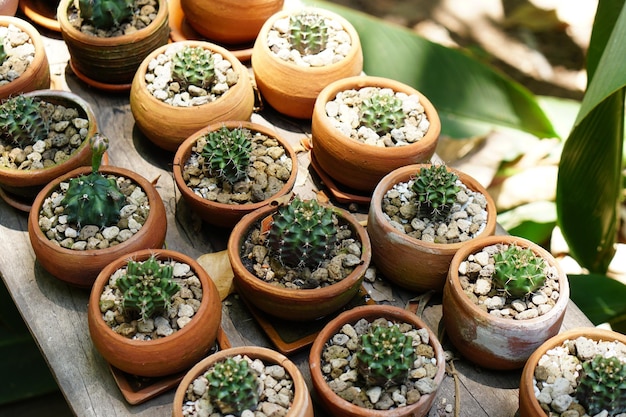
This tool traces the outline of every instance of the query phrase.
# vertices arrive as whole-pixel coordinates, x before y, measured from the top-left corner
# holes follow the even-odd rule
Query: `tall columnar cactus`
[[[219,178],[232,184],[243,179],[247,176],[247,172],[250,161],[250,156],[252,149],[252,135],[249,129],[241,128],[236,128],[230,129],[224,126],[218,130],[210,132],[206,135],[206,143],[202,151],[202,155],[205,159],[205,163],[211,173]]]
[[[207,394],[210,402],[219,408],[220,412],[225,415],[230,414],[240,416],[243,411],[247,410],[254,411],[258,404],[261,388],[257,373],[249,365],[248,361],[244,358],[236,359],[229,357],[215,364],[205,375],[208,382],[208,390]]]
[[[180,84],[181,88],[186,88],[191,85],[205,89],[209,88],[212,84],[215,76],[214,59],[212,52],[205,48],[198,46],[185,46],[175,54],[172,60],[172,79]]]
[[[145,321],[156,313],[167,310],[171,304],[172,298],[180,289],[179,285],[172,280],[173,274],[173,266],[168,264],[162,265],[155,255],[151,255],[148,259],[142,262],[132,261],[128,261],[126,274],[117,279],[117,286],[123,294],[123,301],[122,306],[125,311],[131,311],[138,312],[141,319]]]
[[[80,226],[89,225],[96,225],[102,227],[111,225],[119,220],[121,208],[125,205],[125,197],[119,189],[114,179],[104,177],[98,170],[100,166],[102,157],[108,146],[108,139],[99,133],[91,138],[90,143],[93,152],[92,161],[92,173],[71,179],[65,196],[61,203],[64,207],[64,212],[69,222],[74,222]]]
[[[602,410],[606,410],[609,416],[614,416],[622,413],[626,413],[626,364],[622,362],[616,357],[607,358],[601,355],[597,355],[593,359],[583,362],[575,394],[580,404],[584,406],[588,414],[592,416],[599,414]]]
[[[436,220],[442,220],[446,219],[453,205],[456,201],[456,195],[460,191],[460,187],[456,184],[458,177],[454,172],[448,171],[444,165],[432,165],[420,168],[413,181],[412,190],[416,194],[417,202],[418,215],[422,217],[427,217]]]
[[[523,297],[535,291],[544,285],[546,277],[546,264],[543,258],[537,255],[529,248],[522,248],[516,245],[512,244],[505,250],[497,252],[493,255],[495,271],[493,277],[493,279],[498,287],[504,290],[505,293],[515,297]]]
[[[49,118],[43,111],[43,104],[37,99],[22,95],[18,95],[4,101],[0,107],[0,134],[3,140],[9,143],[11,142],[22,148],[47,138],[49,130]]]
[[[313,55],[318,53],[325,49],[328,41],[328,30],[324,16],[315,13],[303,12],[290,16],[289,34],[288,38],[292,48],[298,50],[303,55]]]
[[[357,360],[357,370],[368,386],[378,386],[387,387],[404,383],[408,378],[409,372],[415,359],[415,351],[412,345],[413,338],[402,333],[397,325],[388,326],[382,325],[373,325],[369,332],[361,336],[360,343],[356,354]]]
[[[98,29],[106,30],[114,27],[130,19],[134,11],[134,0],[79,0],[79,11],[82,19],[92,24]]]
[[[360,124],[371,129],[379,135],[383,135],[390,132],[395,128],[399,128],[403,126],[407,114],[403,111],[402,100],[393,94],[388,94],[376,93],[362,101],[360,108]]]
[[[274,215],[266,241],[272,254],[278,258],[282,264],[292,267],[316,267],[324,260],[328,258],[336,242],[336,217],[332,208],[320,205],[316,200],[302,200],[296,197],[290,203],[280,207]]]

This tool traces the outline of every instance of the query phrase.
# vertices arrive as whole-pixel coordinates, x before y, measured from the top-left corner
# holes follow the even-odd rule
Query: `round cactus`
[[[244,358],[237,358],[230,357],[214,364],[205,375],[208,382],[208,390],[207,394],[210,402],[218,408],[223,415],[232,414],[239,417],[246,410],[254,411],[259,401],[261,386],[256,372],[249,365],[248,361]]]
[[[605,409],[609,416],[614,416],[622,413],[626,413],[626,364],[621,361],[616,357],[605,357],[601,355],[596,355],[593,359],[582,362],[582,370],[579,375],[575,395],[580,404],[584,406],[588,414],[592,416],[600,413]]]
[[[186,88],[191,85],[206,89],[212,85],[215,76],[214,63],[214,58],[211,51],[199,46],[185,46],[175,54],[172,60],[172,79],[180,84],[181,88]]]
[[[532,250],[528,248],[524,249],[516,245],[510,245],[504,250],[497,252],[493,255],[495,271],[493,277],[493,279],[498,287],[504,290],[505,293],[514,297],[523,297],[532,293],[544,285],[546,277],[546,264],[544,259],[534,254]]]
[[[325,18],[319,14],[307,12],[302,12],[290,16],[289,34],[288,38],[292,48],[298,50],[301,55],[313,55],[318,53],[325,49],[328,39],[328,29],[326,23]]]
[[[395,128],[399,128],[403,126],[406,116],[402,106],[402,100],[393,94],[376,93],[362,101],[360,108],[360,124],[371,129],[379,135],[383,135],[390,132]]]
[[[442,220],[446,219],[453,205],[456,201],[456,196],[461,188],[456,184],[458,177],[455,173],[448,171],[444,165],[431,165],[427,167],[422,167],[415,177],[412,186],[412,190],[416,194],[418,209],[418,215],[421,217],[427,217],[436,220]]]
[[[23,95],[18,95],[4,101],[0,107],[0,133],[3,140],[7,142],[12,142],[16,145],[22,148],[47,138],[49,130],[49,118],[43,111],[41,102],[33,97],[27,97]]]
[[[202,155],[205,159],[205,163],[211,173],[219,178],[232,184],[245,178],[247,174],[252,148],[252,135],[249,129],[239,128],[230,129],[224,126],[218,130],[210,132],[205,136],[206,143],[202,151]]]
[[[79,9],[81,18],[86,21],[91,23],[95,28],[106,30],[114,27],[129,19],[133,15],[134,9],[134,0],[79,0]]]
[[[362,335],[356,355],[357,361],[357,370],[368,386],[380,386],[384,388],[394,385],[402,384],[408,379],[409,373],[415,359],[415,351],[412,345],[413,341],[412,337],[402,333],[397,324],[388,326],[382,325],[373,325],[367,333]]]

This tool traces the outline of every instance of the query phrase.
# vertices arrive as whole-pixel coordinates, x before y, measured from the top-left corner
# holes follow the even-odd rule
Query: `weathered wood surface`
[[[138,406],[127,405],[115,383],[105,362],[92,345],[88,332],[86,314],[89,292],[68,286],[48,274],[37,263],[27,235],[27,216],[0,201],[0,274],[48,363],[71,408],[77,416],[141,416],[158,417],[171,415],[173,390]],[[204,224],[188,210],[177,191],[171,172],[172,154],[159,150],[146,139],[134,125],[127,94],[113,95],[90,89],[80,82],[67,67],[68,51],[58,36],[46,39],[55,87],[70,90],[84,97],[94,108],[101,131],[111,139],[110,163],[137,171],[150,180],[158,178],[157,187],[166,205],[168,226],[166,242],[169,249],[181,251],[193,257],[224,249],[228,232]],[[460,359],[453,362],[458,376],[459,416],[512,417],[517,409],[517,388],[520,372],[495,372],[484,370]],[[272,347],[271,343],[236,297],[231,296],[223,306],[223,327],[232,345],[255,344]],[[308,126],[267,111],[253,116],[254,121],[271,124],[295,145],[310,132]],[[443,412],[445,404],[455,404],[455,378],[449,375],[445,379],[437,400],[428,416],[453,415]],[[296,192],[308,198],[313,194],[307,154],[300,155],[300,171]],[[436,333],[440,329],[441,305],[434,297],[424,311],[424,317]],[[565,328],[592,325],[571,302],[564,324]],[[402,306],[419,294],[409,294],[394,288],[389,303]],[[308,349],[291,356],[310,382],[307,360]],[[323,411],[317,410],[317,416],[326,415]]]

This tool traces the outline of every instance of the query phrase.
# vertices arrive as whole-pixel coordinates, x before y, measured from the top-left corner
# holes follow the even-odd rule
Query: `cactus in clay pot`
[[[516,245],[510,245],[505,249],[497,252],[493,255],[495,271],[493,275],[493,279],[497,286],[507,294],[513,297],[523,297],[534,292],[544,285],[546,278],[546,264],[543,258],[539,257],[529,248],[522,248]]]
[[[608,411],[608,416],[614,416],[622,413],[626,413],[626,364],[616,357],[605,357],[601,355],[596,355],[593,359],[582,362],[582,370],[579,375],[575,395],[581,405],[583,405],[589,415],[597,415],[604,410]]]
[[[224,126],[218,130],[210,132],[205,136],[206,142],[201,153],[205,160],[205,164],[211,173],[224,181],[232,184],[245,178],[247,174],[252,148],[252,135],[249,129],[241,128],[230,129]]]
[[[246,410],[255,411],[259,400],[261,387],[256,371],[250,367],[248,361],[244,358],[237,358],[229,357],[215,364],[205,375],[208,382],[208,389],[207,394],[211,403],[218,407],[222,414],[232,414],[239,417]]]
[[[453,205],[456,201],[456,194],[460,191],[460,187],[456,184],[458,177],[455,173],[448,171],[444,165],[431,165],[428,167],[422,167],[415,177],[412,186],[412,191],[416,194],[418,215],[422,217],[427,217],[436,220],[443,220],[447,218]]]
[[[27,146],[35,144],[38,140],[44,140],[48,137],[50,123],[48,115],[44,112],[42,103],[37,99],[20,95],[7,99],[0,106],[0,138],[7,143],[12,143],[23,149]]]
[[[390,94],[378,92],[367,98],[360,104],[360,124],[371,129],[380,136],[390,132],[395,128],[399,128],[403,126],[406,115],[403,109],[403,104],[401,99],[397,97],[392,93]]]
[[[324,17],[315,13],[304,12],[291,15],[289,21],[289,41],[293,49],[299,51],[301,55],[313,55],[318,53],[325,49],[328,38],[328,30]]]
[[[107,30],[119,25],[129,19],[133,15],[134,9],[134,0],[79,0],[79,9],[80,17],[85,21],[90,23],[97,29]]]
[[[177,82],[184,89],[191,85],[204,89],[209,88],[212,84],[215,76],[214,59],[212,52],[210,50],[197,46],[186,46],[177,52],[172,59],[172,79]]]

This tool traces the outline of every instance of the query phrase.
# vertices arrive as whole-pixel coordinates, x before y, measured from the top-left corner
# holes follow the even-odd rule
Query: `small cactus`
[[[608,411],[608,416],[614,416],[622,413],[626,413],[626,364],[622,362],[616,357],[612,357],[608,358],[601,355],[596,355],[593,359],[582,362],[582,370],[579,375],[578,382],[575,395],[580,404],[584,406],[588,414],[592,416],[599,414],[604,410]]]
[[[546,277],[546,265],[544,259],[534,254],[532,250],[528,248],[524,249],[516,245],[510,245],[507,249],[497,252],[493,255],[495,271],[493,277],[496,284],[499,288],[503,289],[506,294],[515,297],[523,297],[535,291],[544,285]]]
[[[415,351],[412,345],[413,339],[400,331],[399,326],[395,324],[390,326],[380,325],[373,325],[367,333],[362,335],[356,355],[357,361],[357,370],[368,386],[380,386],[384,388],[394,385],[402,384],[407,380],[415,358]]]
[[[232,184],[245,178],[247,174],[252,148],[252,135],[249,129],[241,128],[236,128],[230,129],[224,126],[218,130],[210,132],[206,135],[206,143],[201,153],[210,172],[221,179]]]
[[[184,89],[191,85],[206,89],[212,85],[215,75],[213,53],[209,50],[199,46],[186,46],[175,54],[172,60],[172,79],[177,82]]]
[[[427,217],[436,220],[442,220],[446,219],[453,205],[456,201],[456,195],[461,188],[456,184],[458,177],[454,172],[448,171],[444,165],[431,165],[428,167],[422,167],[415,177],[412,186],[412,191],[416,194],[418,214],[421,217]]]
[[[92,159],[92,173],[70,179],[68,189],[64,198],[61,203],[64,207],[64,212],[67,216],[69,222],[74,222],[80,226],[89,224],[103,227],[113,224],[119,220],[121,208],[125,205],[125,196],[121,193],[114,179],[107,178],[98,172],[102,157],[108,146],[108,139],[102,135],[96,134],[91,138],[90,143],[93,152]]]
[[[302,200],[296,197],[288,204],[279,207],[273,218],[266,241],[272,254],[284,265],[297,268],[306,267],[316,267],[324,260],[328,258],[336,242],[336,217],[332,208],[320,205],[316,200]]]
[[[39,141],[47,138],[49,130],[49,118],[42,110],[43,105],[39,100],[32,97],[27,97],[23,95],[18,95],[4,101],[0,107],[0,132],[2,139],[8,142],[11,141],[22,149]]]
[[[107,30],[119,25],[133,16],[134,8],[134,0],[79,0],[79,12],[82,19],[92,24],[97,29]]]
[[[250,366],[247,360],[244,358],[237,359],[230,357],[214,364],[205,375],[208,382],[208,390],[207,394],[210,402],[218,408],[223,415],[232,414],[239,417],[243,411],[248,410],[252,411],[256,410],[259,399],[261,387],[257,373]]]
[[[360,124],[371,129],[380,136],[385,135],[395,128],[399,128],[403,126],[406,115],[403,109],[402,100],[393,94],[376,93],[362,101],[360,108]]]
[[[328,38],[328,30],[324,17],[315,13],[306,12],[290,15],[289,34],[289,41],[293,49],[298,50],[301,55],[313,55],[318,53],[325,49]]]
[[[180,288],[178,284],[172,280],[173,272],[173,267],[170,265],[161,265],[154,253],[147,260],[140,262],[130,260],[127,265],[127,269],[126,274],[117,279],[117,285],[123,295],[123,299],[122,306],[125,311],[135,311],[139,313],[141,320],[145,320],[151,317],[157,312],[167,310],[171,304],[172,297],[178,292]]]
[[[4,38],[0,38],[0,65],[4,63],[4,62],[8,56],[5,50],[5,47],[4,42],[5,38],[3,37]]]

